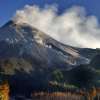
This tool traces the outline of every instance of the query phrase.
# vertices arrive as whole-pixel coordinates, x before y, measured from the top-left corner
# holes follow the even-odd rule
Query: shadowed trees
[[[70,80],[68,81],[73,84],[74,84],[80,88],[86,88],[86,89],[90,88],[95,85],[95,79],[96,75],[95,70],[91,67],[87,65],[81,65],[76,68],[71,70],[69,73]]]

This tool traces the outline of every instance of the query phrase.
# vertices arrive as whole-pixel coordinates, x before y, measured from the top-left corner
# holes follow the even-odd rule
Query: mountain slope
[[[47,84],[50,80],[49,78],[51,73],[53,72],[51,71],[57,69],[62,70],[66,70],[68,71],[72,69],[77,67],[78,65],[85,64],[89,64],[89,63],[94,55],[96,54],[95,50],[91,49],[87,50],[89,49],[76,48],[71,46],[65,45],[57,41],[46,34],[37,29],[30,26],[26,24],[20,24],[22,25],[17,24],[12,21],[10,21],[2,27],[0,29],[0,74],[2,79],[7,79],[9,82],[11,86],[13,91],[18,91],[24,90],[22,92],[28,89],[28,90],[37,89],[37,90],[41,88],[41,89],[45,89],[45,88]],[[87,51],[86,54],[83,52]]]
[[[60,62],[59,63],[58,65],[60,65],[60,63],[65,63],[65,65],[76,65],[84,63],[88,63],[89,61],[90,60],[84,57],[79,54],[78,50],[70,46],[67,46],[60,43],[44,33],[40,31],[35,28],[31,27],[26,24],[21,25],[17,25],[12,21],[10,21],[0,29],[0,43],[5,42],[4,44],[7,45],[7,44],[11,46],[11,48],[16,48],[17,55],[15,52],[16,56],[21,56],[25,53],[34,57],[39,60],[41,60],[45,62],[47,62],[48,65],[56,63]],[[4,47],[4,46],[5,45],[1,46]],[[19,47],[16,47],[17,46]],[[19,49],[21,50],[18,50]]]

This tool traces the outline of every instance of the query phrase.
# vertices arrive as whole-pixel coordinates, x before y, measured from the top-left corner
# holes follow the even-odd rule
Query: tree
[[[53,80],[58,82],[62,82],[63,80],[63,76],[62,72],[58,69],[57,69],[53,71],[52,76]]]
[[[71,72],[70,76],[71,80],[70,82],[71,82],[77,86],[81,88],[86,88],[86,89],[90,88],[95,85],[95,78],[96,74],[94,69],[93,71],[93,68],[87,65],[81,65],[71,71],[70,74]]]

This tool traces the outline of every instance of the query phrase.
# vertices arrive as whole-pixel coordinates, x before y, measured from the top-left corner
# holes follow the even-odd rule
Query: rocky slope
[[[40,87],[46,86],[46,82],[50,81],[49,80],[49,73],[53,71],[52,70],[56,69],[63,70],[67,70],[67,71],[77,67],[78,66],[82,64],[89,64],[89,63],[94,56],[96,55],[98,50],[84,48],[78,48],[62,44],[39,30],[30,26],[26,24],[23,24],[19,25],[13,22],[14,21],[10,21],[2,27],[0,29],[0,74],[2,79],[7,79],[9,82],[12,88],[12,92],[14,90],[18,91],[17,90],[21,92],[21,89],[23,93],[23,91],[27,91],[27,89],[30,91],[35,88],[36,89],[40,89]]]

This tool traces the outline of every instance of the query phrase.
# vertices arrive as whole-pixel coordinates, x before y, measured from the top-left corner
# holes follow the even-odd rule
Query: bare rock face
[[[21,57],[25,59],[27,59],[27,57],[24,58],[23,56],[27,55],[31,56],[31,60],[32,58],[34,59],[39,61],[39,62],[44,64],[45,67],[45,63],[47,67],[52,67],[52,66],[57,64],[58,67],[62,67],[62,69],[65,65],[67,69],[69,66],[78,65],[82,64],[89,63],[89,59],[81,55],[77,49],[78,48],[76,48],[66,45],[60,43],[49,36],[37,29],[27,25],[28,24],[24,24],[20,25],[16,24],[12,21],[11,21],[9,22],[1,28],[0,29],[0,42],[1,46],[0,55],[1,58],[6,57],[6,58],[13,57]],[[64,66],[60,66],[63,65],[64,63]],[[34,61],[33,62],[34,64]]]

